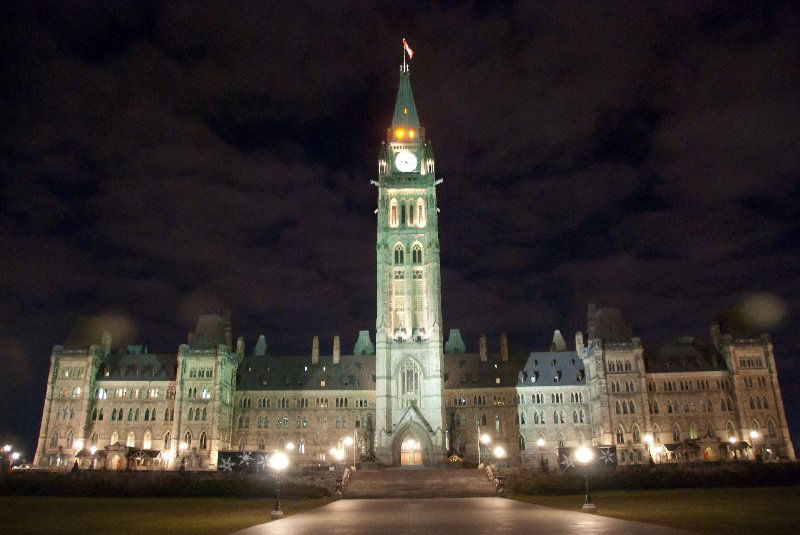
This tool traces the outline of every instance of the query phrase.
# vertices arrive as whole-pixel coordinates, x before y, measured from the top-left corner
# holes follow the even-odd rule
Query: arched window
[[[184,436],[184,442],[188,448],[186,449],[191,448],[192,438],[192,433],[187,431]]]
[[[409,406],[412,400],[415,401],[419,398],[421,391],[421,370],[415,361],[408,359],[400,366],[399,381],[400,394],[406,407]]]
[[[620,424],[617,428],[616,435],[616,443],[619,444],[623,444],[624,442],[624,429]]]
[[[708,437],[715,437],[716,435],[714,427],[712,423],[708,423],[706,432]]]
[[[585,423],[585,413],[583,409],[581,409],[579,415],[579,419],[580,423]]]
[[[98,443],[99,439],[99,436],[97,432],[95,432],[92,434],[90,446],[92,446],[96,447]]]
[[[164,413],[164,421],[168,421],[169,419],[169,409],[167,408]]]
[[[420,228],[424,227],[426,223],[426,219],[424,205],[424,201],[421,199],[417,199],[417,226]]]
[[[66,436],[66,447],[69,448],[73,448],[73,440],[74,436],[72,430],[68,431],[68,432]]]
[[[202,421],[205,421],[207,417],[207,409],[205,408],[203,408],[202,415]]]
[[[164,437],[163,442],[164,446],[163,447],[164,450],[170,450],[171,448],[171,433],[167,432]]]
[[[202,432],[200,436],[199,443],[199,448],[203,450],[207,448],[207,436],[205,432]]]
[[[640,437],[640,431],[637,425],[634,425],[632,429],[632,434],[633,442],[637,444],[641,442]]]
[[[114,431],[111,436],[110,440],[110,444],[117,444],[119,441],[119,437],[118,432]]]
[[[261,452],[262,451],[266,450],[266,444],[264,439],[262,438],[260,438],[258,444],[258,448]]]
[[[403,245],[399,243],[395,245],[394,252],[394,265],[400,265],[404,264],[404,249]]]
[[[762,399],[762,405],[764,409],[768,409],[769,408],[768,404],[767,399],[768,398],[764,397]]]
[[[678,443],[681,439],[681,432],[680,428],[676,423],[673,427],[672,436],[673,434],[673,440]]]
[[[694,439],[698,438],[698,433],[696,424],[692,421],[689,426],[689,439]]]
[[[534,425],[538,425],[540,422],[539,416],[538,412],[534,412]]]
[[[52,435],[51,434],[50,447],[54,448],[58,447],[59,436],[58,431],[54,431]]]
[[[421,264],[423,261],[422,251],[423,253],[422,247],[419,243],[415,243],[412,248],[412,263],[417,264]]]
[[[239,451],[244,451],[245,447],[245,442],[244,438],[240,438],[239,442],[238,443],[238,447]]]
[[[126,445],[129,447],[134,447],[135,445],[135,434],[132,430],[128,435]]]
[[[767,433],[769,437],[774,437],[776,436],[776,432],[775,427],[772,421],[770,419],[767,424],[768,433],[767,431]]]
[[[145,449],[151,449],[152,443],[152,436],[150,430],[146,431],[144,435],[142,448]]]
[[[398,227],[398,210],[397,203],[396,199],[392,199],[390,203],[389,216],[389,223],[390,227]]]
[[[621,405],[619,401],[617,401],[615,406],[615,410],[616,414],[621,414]]]
[[[653,435],[654,443],[658,443],[657,444],[661,442],[661,430],[660,428],[657,424],[653,426]]]
[[[627,401],[623,401],[622,404],[623,414],[628,414],[629,410]]]
[[[194,408],[190,408],[188,412],[188,421],[193,421],[194,419]]]
[[[519,450],[523,452],[526,448],[525,449],[526,443],[525,438],[524,436],[520,434],[518,438],[518,442]]]
[[[629,405],[630,414],[635,414],[635,406],[634,401],[630,400]]]
[[[412,200],[408,205],[408,222],[409,226],[414,226],[415,205],[414,204]]]

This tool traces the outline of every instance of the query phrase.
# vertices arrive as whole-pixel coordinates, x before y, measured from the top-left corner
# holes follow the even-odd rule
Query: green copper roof
[[[392,129],[401,128],[410,128],[419,129],[420,125],[411,86],[409,71],[401,71],[400,81],[397,96],[392,124]]]

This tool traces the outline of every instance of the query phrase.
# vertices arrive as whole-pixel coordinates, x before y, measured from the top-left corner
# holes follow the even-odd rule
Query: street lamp
[[[185,442],[181,442],[179,445],[179,455],[181,460],[180,465],[180,470],[184,470],[185,468],[185,453],[188,448],[188,444]]]
[[[596,513],[596,508],[592,501],[589,490],[588,471],[588,463],[592,460],[593,456],[592,450],[585,446],[580,446],[576,452],[576,459],[584,465],[585,487],[585,501],[583,505],[583,511],[589,513]]]
[[[755,453],[755,455],[756,459],[760,460],[761,456],[758,452],[757,448],[756,447],[756,440],[760,437],[759,433],[755,430],[751,430],[749,434],[752,441],[752,448]]]
[[[646,444],[649,459],[649,463],[651,466],[655,464],[654,463],[652,455],[653,435],[650,433],[646,433],[644,436],[644,441]]]
[[[348,436],[343,439],[343,442],[346,447],[354,446],[354,442],[352,437]],[[353,447],[353,466],[355,466],[355,461],[356,463],[355,456],[356,456],[355,447]]]
[[[478,455],[479,467],[481,463],[481,453],[482,445],[488,446],[492,439],[488,434],[480,434],[480,428],[479,431],[479,438],[478,449],[479,457]]]
[[[277,451],[270,457],[268,462],[270,466],[276,473],[275,479],[276,481],[276,501],[273,509],[270,514],[270,519],[278,519],[283,518],[284,514],[280,506],[279,492],[280,484],[280,472],[288,467],[289,461],[288,457],[284,453]]]
[[[545,441],[544,438],[540,437],[536,442],[540,452],[541,457],[540,466],[540,467],[543,473],[544,472],[546,467],[543,455],[543,450],[545,445]]]
[[[3,446],[3,451],[6,453],[10,452],[12,450],[12,446],[9,444],[7,444]]]

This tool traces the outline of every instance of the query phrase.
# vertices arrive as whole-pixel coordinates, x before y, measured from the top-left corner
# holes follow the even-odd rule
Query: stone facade
[[[310,355],[272,356],[262,335],[249,353],[242,338],[234,344],[229,316],[202,315],[187,341],[172,354],[150,354],[144,346],[117,347],[113,329],[95,318],[80,318],[66,342],[53,348],[35,465],[67,470],[77,461],[83,468],[216,470],[220,451],[270,452],[293,443],[297,462],[323,463],[351,437],[354,444],[345,455],[390,464],[439,464],[453,455],[470,462],[491,457],[491,447],[479,445],[482,433],[506,449],[508,464],[554,468],[568,449],[583,444],[615,448],[617,464],[735,459],[794,460],[770,338],[766,334],[753,338],[715,324],[708,345],[688,338],[659,346],[645,346],[624,321],[619,309],[588,307],[586,330],[577,332],[571,350],[558,330],[548,351],[510,354],[505,334],[500,337],[497,352],[490,352],[486,336],[479,336],[477,353],[469,353],[458,329],[451,330],[445,344],[442,323],[438,220],[433,149],[418,119],[407,67],[402,67],[394,117],[379,157],[376,256],[377,286],[375,344],[366,330],[361,332],[351,354],[342,354],[339,337],[334,338],[330,355],[321,354],[319,340],[314,336]]]

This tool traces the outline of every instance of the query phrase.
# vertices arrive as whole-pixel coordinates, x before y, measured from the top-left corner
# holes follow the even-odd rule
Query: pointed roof
[[[410,75],[407,67],[401,69],[401,74],[392,124],[392,129],[401,128],[410,128],[419,129],[420,125],[410,81]]]

